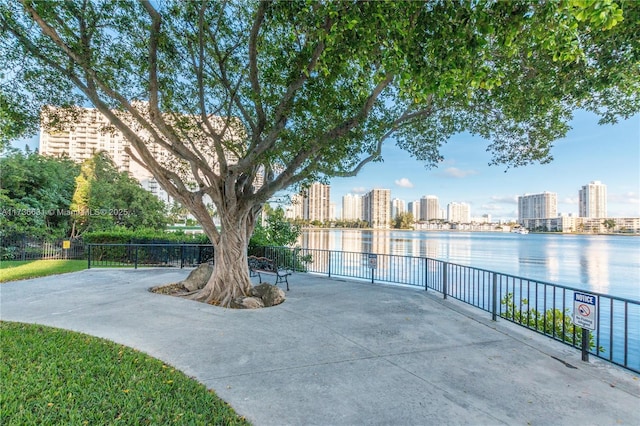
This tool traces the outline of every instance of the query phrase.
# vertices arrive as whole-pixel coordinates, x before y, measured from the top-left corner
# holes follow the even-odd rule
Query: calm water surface
[[[301,236],[300,245],[307,248],[427,257],[519,276],[640,301],[640,237],[623,236],[543,234],[522,235],[509,233],[392,231],[350,230],[307,230]]]

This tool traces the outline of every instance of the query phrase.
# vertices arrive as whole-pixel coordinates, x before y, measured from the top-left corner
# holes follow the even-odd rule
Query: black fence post
[[[330,279],[331,275],[331,250],[329,250],[328,253],[328,276]]]
[[[88,245],[88,268],[86,269],[91,269],[91,246],[93,245],[89,244]]]
[[[496,273],[492,273],[492,319],[493,321],[497,321],[497,275]]]
[[[139,246],[137,244],[135,247],[134,268],[135,269],[137,269],[138,265],[138,250]]]
[[[448,265],[447,261],[442,263],[443,267],[443,299],[447,299],[447,286],[448,276],[447,278],[448,272]]]
[[[428,258],[425,257],[424,260],[424,279],[425,291],[428,291]]]
[[[183,269],[184,267],[184,256],[185,252],[184,248],[184,244],[181,244],[180,249],[180,268]]]
[[[582,330],[582,340],[581,344],[582,354],[581,360],[585,362],[589,362],[589,351],[588,353],[589,345],[590,341],[589,330],[583,327]]]

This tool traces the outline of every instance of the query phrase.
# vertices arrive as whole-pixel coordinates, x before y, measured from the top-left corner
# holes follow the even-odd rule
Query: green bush
[[[515,304],[513,293],[508,293],[501,301],[502,305],[506,306],[506,310],[499,315],[504,318],[541,332],[546,335],[553,337],[577,347],[582,347],[582,328],[573,324],[572,319],[572,315],[568,308],[563,311],[556,308],[552,308],[548,309],[543,313],[528,306],[528,299],[524,298],[520,300],[520,305]],[[595,340],[593,334],[589,332],[589,349],[595,348]],[[597,352],[605,352],[603,347],[599,347]]]
[[[204,234],[185,234],[183,231],[169,232],[143,228],[134,230],[123,228],[117,228],[113,230],[104,231],[88,232],[83,235],[84,242],[88,244],[129,244],[133,243],[140,244],[167,243],[172,243],[176,244],[180,243],[197,244],[211,244],[209,238]]]

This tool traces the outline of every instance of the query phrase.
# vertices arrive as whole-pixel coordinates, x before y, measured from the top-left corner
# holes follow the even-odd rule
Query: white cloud
[[[474,170],[464,170],[454,167],[449,167],[442,172],[446,176],[456,178],[465,178],[465,177],[478,174],[478,172]]]
[[[363,194],[367,192],[367,188],[363,187],[355,187],[350,191],[355,194]]]
[[[395,180],[395,184],[398,186],[405,188],[413,188],[414,185],[413,184],[408,178],[404,178],[404,177],[398,180]]]

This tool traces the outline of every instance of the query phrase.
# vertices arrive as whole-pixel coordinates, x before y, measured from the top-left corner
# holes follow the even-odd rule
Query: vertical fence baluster
[[[424,258],[424,279],[425,291],[429,290],[428,289],[428,259],[426,258]]]
[[[625,300],[624,305],[624,365],[628,365],[628,304]]]
[[[442,284],[443,292],[443,299],[447,299],[447,276],[448,266],[447,262],[442,262],[443,274],[443,280]]]

